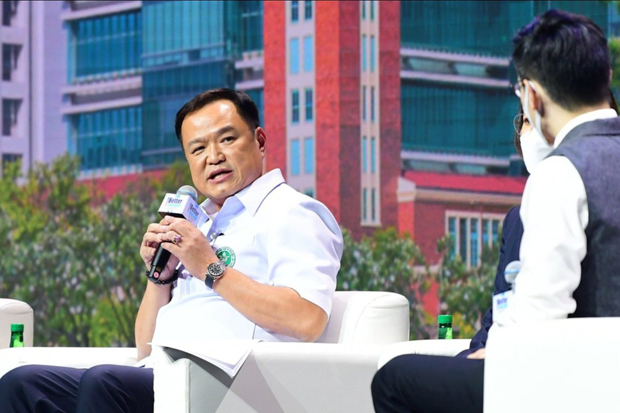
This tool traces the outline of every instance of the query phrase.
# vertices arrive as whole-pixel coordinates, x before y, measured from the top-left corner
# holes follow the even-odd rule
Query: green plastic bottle
[[[453,339],[452,320],[452,315],[439,315],[438,318],[439,328],[438,339]]]
[[[11,330],[10,347],[24,347],[24,339],[23,335],[24,329],[24,325],[22,324],[11,324]]]

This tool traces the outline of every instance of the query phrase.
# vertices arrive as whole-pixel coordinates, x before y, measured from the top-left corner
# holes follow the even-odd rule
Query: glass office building
[[[401,48],[410,51],[409,56],[403,56],[403,70],[412,72],[411,78],[403,77],[401,84],[402,136],[404,150],[482,156],[507,157],[515,153],[512,143],[512,120],[519,108],[519,103],[510,86],[514,79],[509,63],[514,33],[536,15],[552,8],[588,15],[604,30],[609,28],[608,6],[604,2],[538,1],[402,1],[401,6]],[[431,73],[435,76],[424,76],[420,74]]]

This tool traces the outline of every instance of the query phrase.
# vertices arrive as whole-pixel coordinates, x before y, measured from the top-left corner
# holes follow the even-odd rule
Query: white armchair
[[[325,332],[317,343],[258,343],[234,379],[206,362],[186,353],[171,349],[154,353],[155,395],[155,412],[303,412],[373,412],[370,385],[377,368],[378,361],[387,344],[409,339],[409,304],[406,298],[398,294],[379,292],[336,292],[331,317]]]
[[[27,304],[17,300],[0,298],[0,349],[8,348],[10,344],[10,336],[11,334],[10,327],[12,323],[20,324],[24,324],[24,341],[26,346],[32,346],[33,340],[33,309]]]
[[[577,318],[541,322],[518,326],[500,327],[495,326],[490,329],[486,353],[484,395],[484,412],[514,413],[521,412],[535,413],[558,412],[568,413],[616,411],[618,407],[617,395],[620,366],[620,318]]]
[[[373,412],[370,385],[377,368],[377,363],[387,344],[409,340],[409,301],[399,294],[380,292],[336,292],[331,317],[325,332],[317,343],[258,343],[235,378],[231,378],[215,367],[193,356],[171,349],[153,353],[155,381],[155,412],[302,412]],[[0,376],[21,364],[46,364],[85,368],[100,364],[133,364],[137,353],[135,348],[32,348],[0,349]]]

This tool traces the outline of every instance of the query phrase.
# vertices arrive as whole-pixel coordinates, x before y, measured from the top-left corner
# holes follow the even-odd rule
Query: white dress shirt
[[[226,251],[230,266],[256,281],[267,285],[288,287],[299,293],[301,297],[319,306],[329,317],[343,248],[342,234],[338,224],[331,213],[323,204],[312,198],[302,194],[285,184],[281,172],[276,169],[262,176],[249,186],[226,200],[219,212],[208,199],[202,206],[210,218],[200,229],[211,242],[215,251]],[[269,341],[297,341],[296,339],[266,330],[248,319],[202,281],[183,269],[173,289],[171,302],[159,310],[152,342],[156,344],[160,340],[207,341],[215,339],[263,339]]]
[[[576,310],[576,303],[572,295],[579,285],[581,276],[581,263],[587,253],[587,241],[585,232],[589,218],[586,191],[579,173],[570,161],[565,156],[552,156],[543,160],[535,169],[527,181],[523,195],[520,213],[524,229],[520,250],[521,269],[515,281],[515,294],[511,299],[505,314],[497,320],[498,324],[507,324],[565,318]],[[586,113],[571,120],[558,132],[553,147],[557,148],[570,131],[579,125],[589,121],[616,117],[617,113],[612,109],[603,109]]]

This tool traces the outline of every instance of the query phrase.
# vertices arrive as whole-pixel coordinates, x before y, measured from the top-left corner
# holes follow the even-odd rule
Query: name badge
[[[493,296],[493,300],[492,304],[493,310],[493,322],[495,323],[501,316],[505,312],[508,307],[510,300],[514,294],[512,290],[510,290]]]

